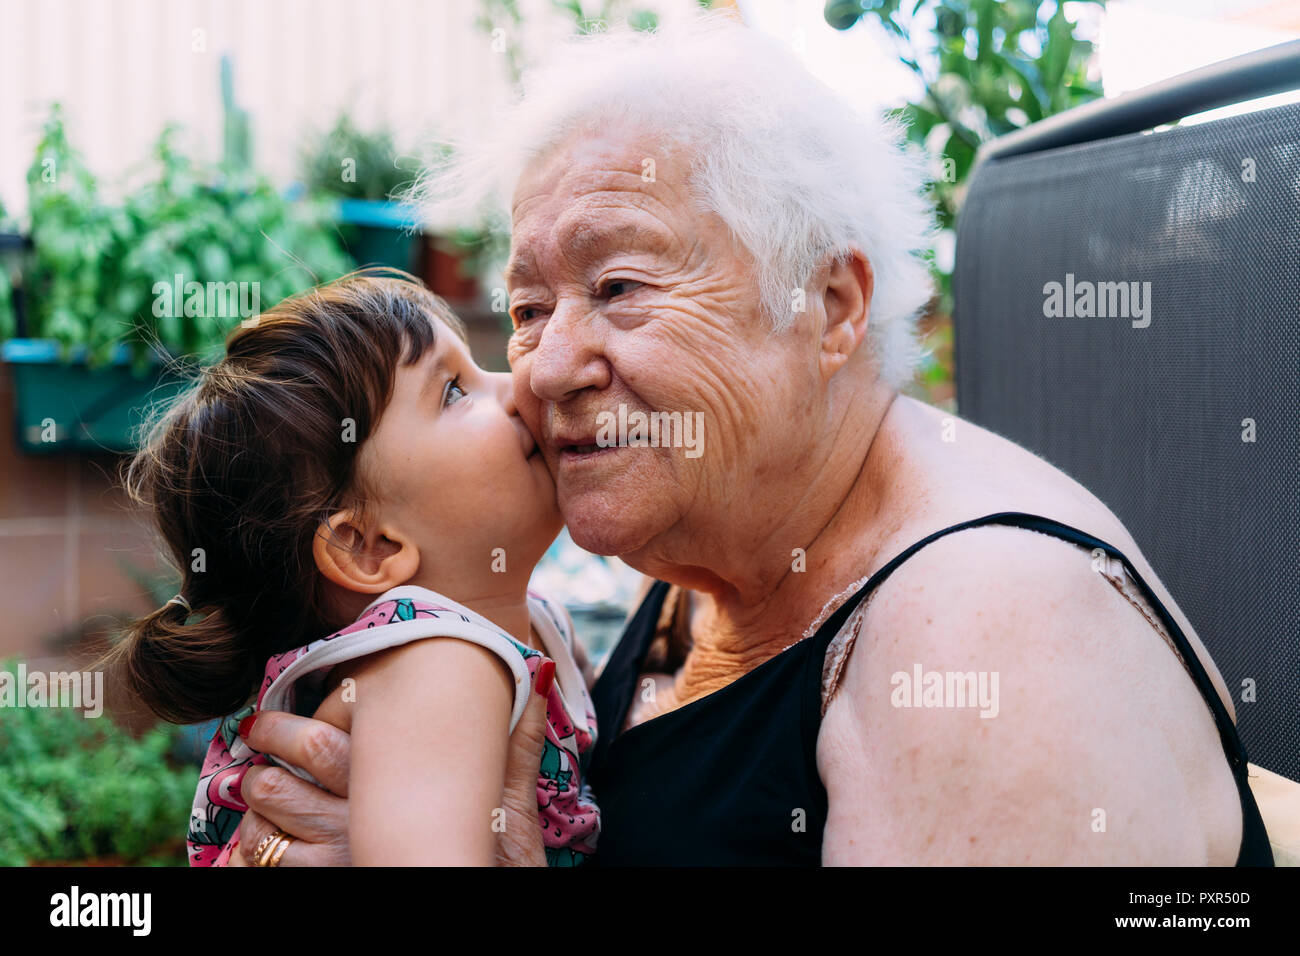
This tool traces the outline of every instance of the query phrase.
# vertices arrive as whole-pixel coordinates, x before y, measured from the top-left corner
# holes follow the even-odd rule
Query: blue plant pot
[[[388,266],[410,272],[415,271],[417,217],[415,209],[411,205],[390,201],[345,199],[339,201],[338,219],[343,237],[349,253],[359,266],[374,265]]]
[[[73,349],[68,361],[61,360],[58,342],[40,339],[9,339],[0,348],[0,355],[11,367],[15,391],[15,436],[21,448],[37,454],[77,451],[129,452],[135,449],[139,433],[152,404],[173,398],[187,383],[183,378],[156,365],[142,374],[131,368],[129,350],[123,345],[116,350],[109,365],[91,369],[85,363],[86,348]]]

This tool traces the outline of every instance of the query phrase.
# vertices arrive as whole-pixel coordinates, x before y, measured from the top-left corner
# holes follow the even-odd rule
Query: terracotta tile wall
[[[126,562],[155,573],[159,567],[146,525],[115,486],[113,478],[119,456],[67,454],[39,457],[21,452],[13,436],[14,394],[9,366],[0,364],[0,611],[0,657],[15,654],[36,658],[60,651],[80,634],[104,630],[115,618],[149,611],[151,600],[123,568]]]

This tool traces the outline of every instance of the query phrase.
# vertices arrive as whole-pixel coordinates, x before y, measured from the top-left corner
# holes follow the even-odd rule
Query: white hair
[[[923,196],[923,160],[902,148],[902,126],[880,114],[859,110],[812,75],[788,47],[721,12],[703,14],[644,33],[622,27],[560,41],[540,66],[523,74],[523,96],[498,111],[487,136],[455,143],[454,153],[427,169],[413,193],[432,215],[456,210],[483,212],[486,199],[500,217],[522,171],[574,132],[625,122],[686,149],[693,161],[688,186],[701,209],[715,212],[756,261],[763,314],[776,330],[793,323],[793,298],[829,255],[839,259],[855,247],[863,252],[875,275],[868,327],[882,382],[897,388],[910,379],[919,356],[914,319],[932,297],[929,269],[922,257],[932,237],[933,211]]]

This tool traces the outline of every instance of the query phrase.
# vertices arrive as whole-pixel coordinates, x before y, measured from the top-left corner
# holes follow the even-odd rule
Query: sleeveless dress
[[[519,642],[482,615],[432,590],[406,585],[389,590],[365,609],[354,624],[314,642],[269,659],[257,702],[219,723],[202,767],[189,826],[188,843],[190,866],[224,866],[238,842],[237,828],[247,807],[240,794],[240,784],[250,765],[274,763],[319,786],[309,772],[253,750],[236,732],[240,721],[256,711],[277,710],[311,716],[324,698],[324,685],[330,670],[341,663],[426,637],[457,637],[495,652],[511,670],[515,685],[509,729],[512,733],[528,701],[537,667],[550,658],[556,663],[555,678],[548,700],[546,737],[537,786],[540,825],[549,866],[577,866],[593,854],[600,827],[599,810],[579,768],[582,756],[589,752],[597,736],[594,709],[582,675],[572,655],[573,627],[566,611],[537,592],[528,590],[529,617],[550,657]],[[438,831],[458,822],[430,820],[427,833],[411,835],[421,841],[434,838]]]
[[[1041,532],[1105,555],[1123,566],[1183,658],[1184,665],[1212,713],[1237,786],[1244,820],[1237,866],[1272,866],[1273,858],[1264,825],[1247,780],[1247,753],[1218,694],[1178,625],[1120,551],[1083,532],[1039,516],[1010,512],[986,516],[942,529],[907,548],[878,571],[809,637],[796,643],[721,689],[621,732],[670,585],[657,581],[630,621],[592,691],[598,719],[607,730],[591,752],[588,778],[600,799],[602,814],[601,844],[591,865],[819,866],[828,798],[815,764],[828,648],[860,603],[918,550],[949,534],[985,525],[1003,525]]]

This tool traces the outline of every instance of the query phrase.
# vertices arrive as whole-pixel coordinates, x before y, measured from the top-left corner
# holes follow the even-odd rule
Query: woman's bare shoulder
[[[1163,643],[1081,554],[1047,536],[988,526],[939,540],[900,567],[879,590],[866,614],[861,637],[823,721],[816,758],[833,807],[827,832],[881,843],[865,859],[883,860],[907,846],[913,862],[1205,862],[1235,851],[1231,804],[1235,794],[1212,720],[1194,687]],[[1087,807],[1104,807],[1120,842],[1099,841],[1090,827]],[[885,839],[900,826],[911,835],[895,846]],[[875,829],[866,826],[871,806]]]
[[[1108,506],[1077,481],[1038,456],[995,433],[920,402],[910,400],[899,424],[914,454],[909,455],[912,485],[924,488],[925,506],[912,511],[893,546],[906,547],[904,541],[918,540],[932,531],[985,515],[1016,511],[1041,516],[1093,536],[1122,553],[1177,623],[1211,677],[1230,713],[1233,709],[1227,687],[1195,629],[1123,521]],[[1018,529],[1007,541],[1010,546],[1044,536]],[[1082,552],[1082,548],[1059,541],[1059,547]]]

